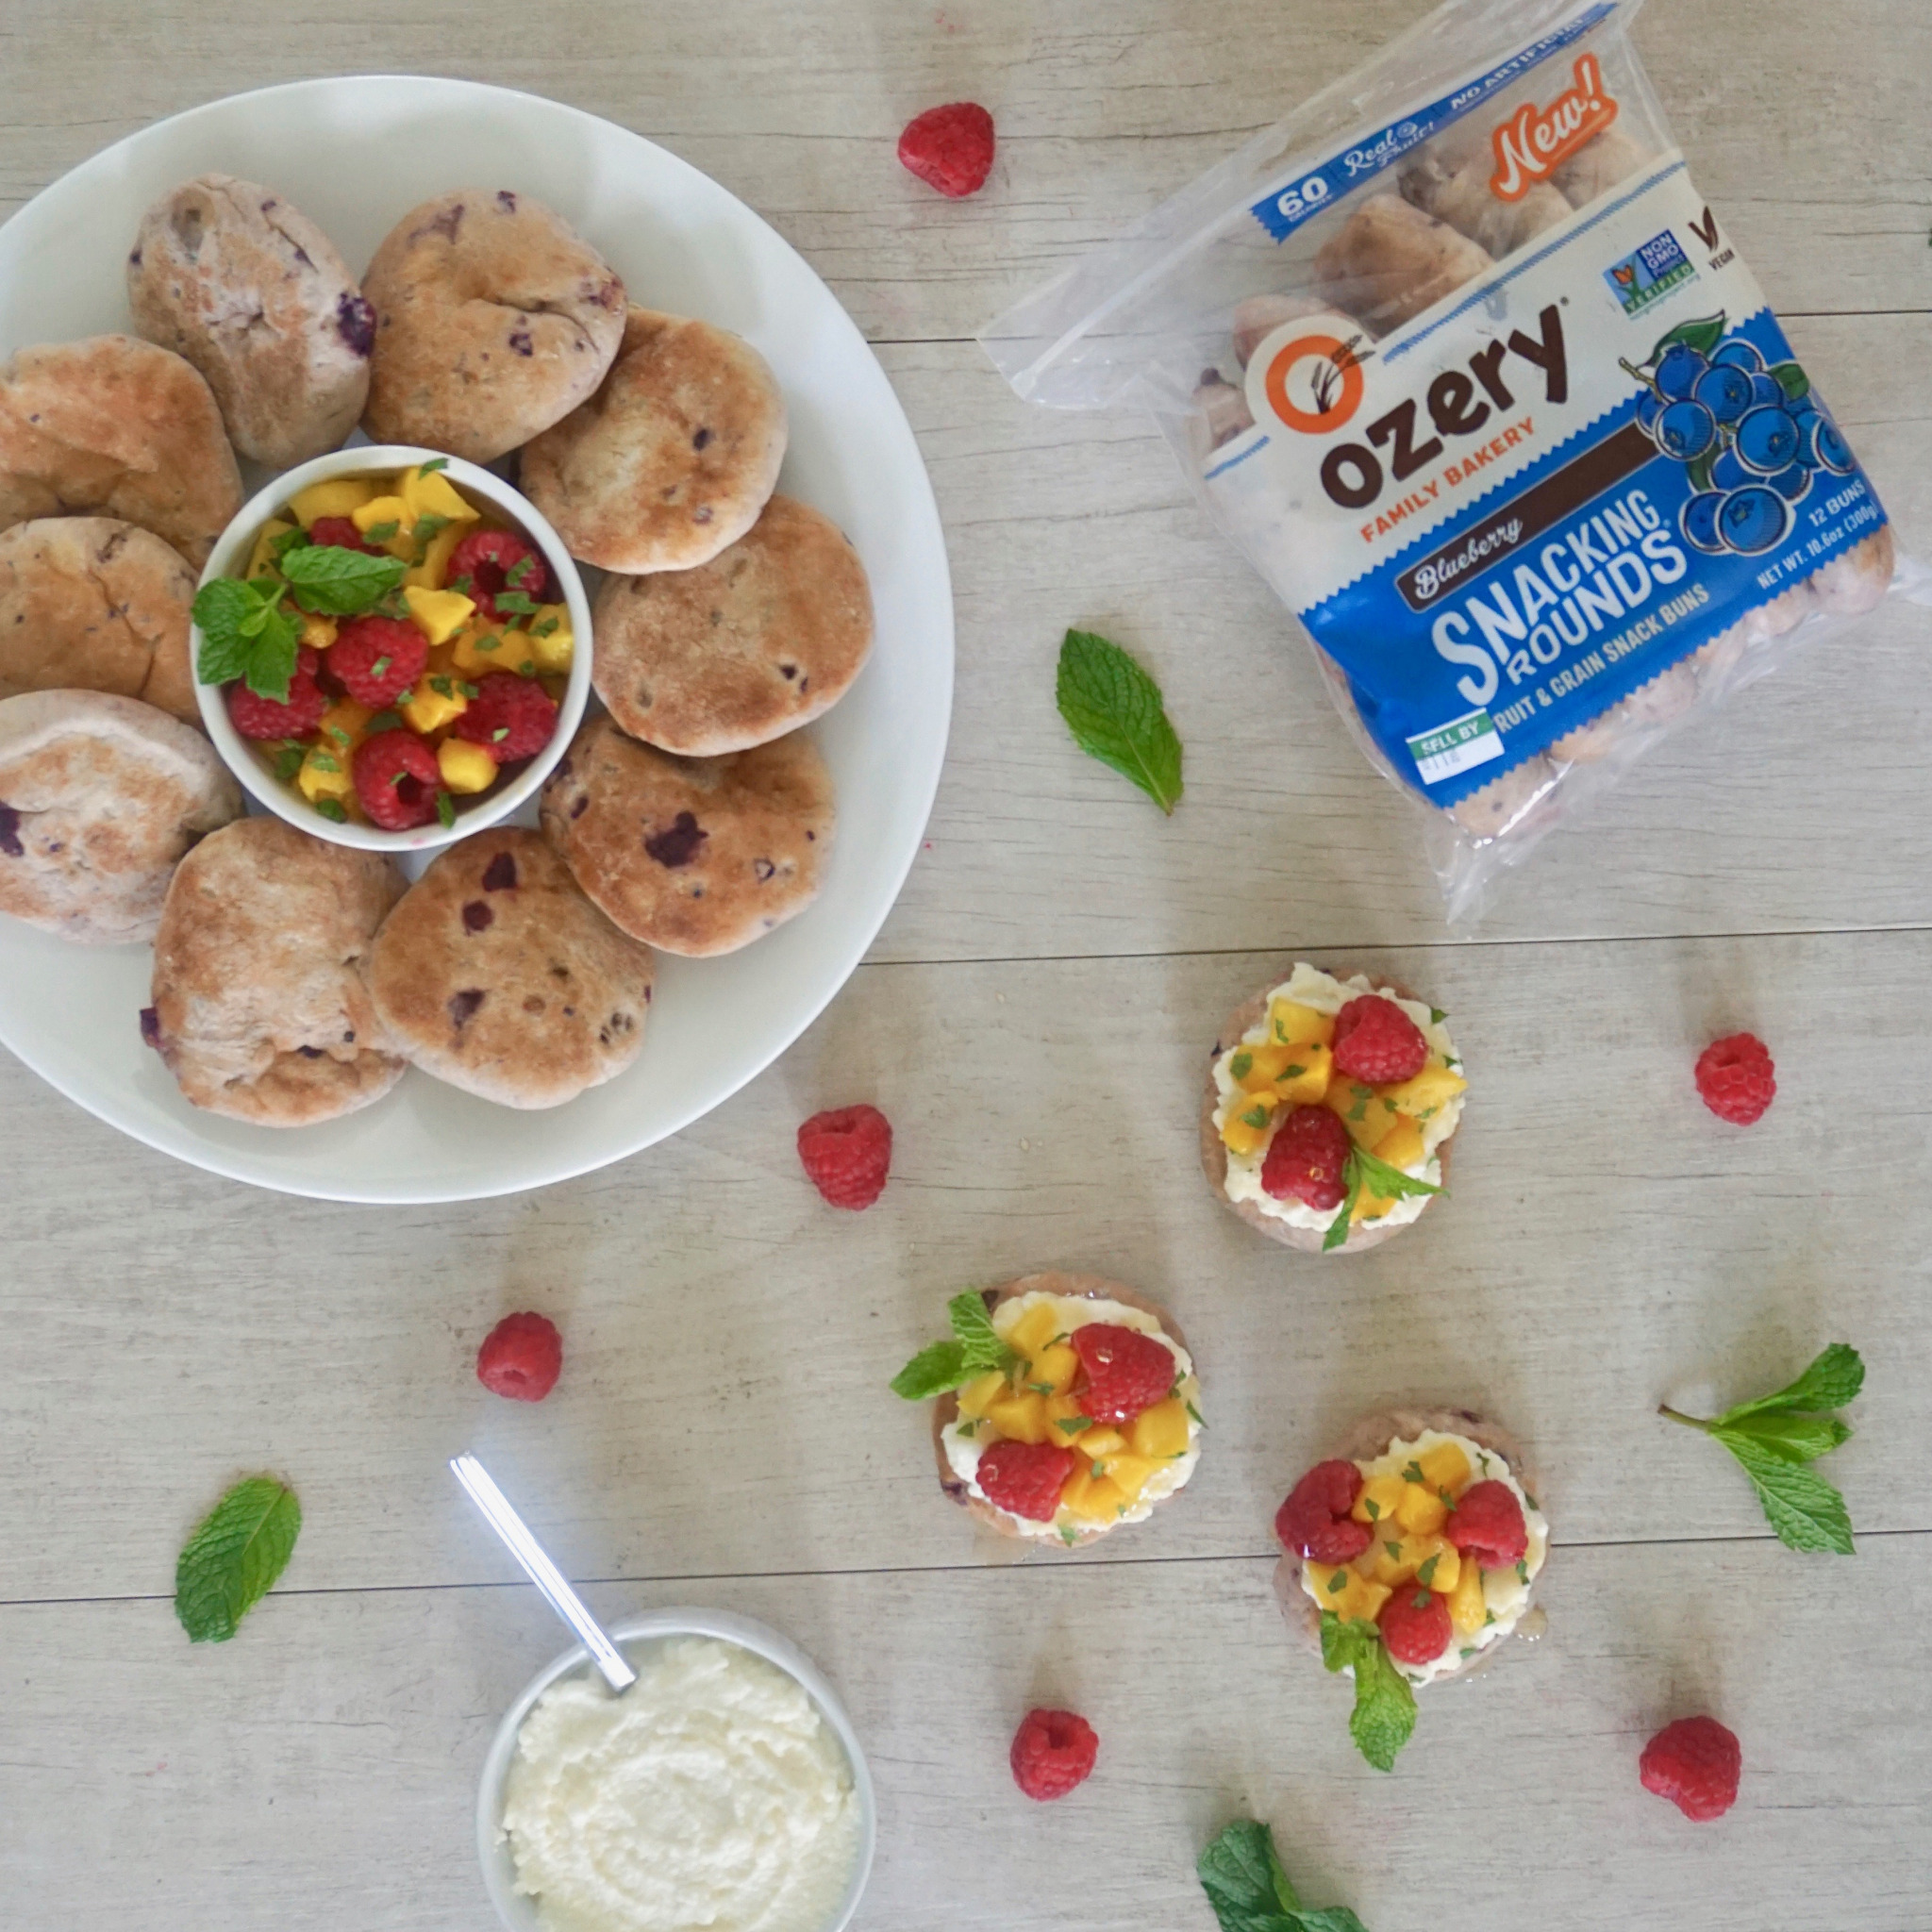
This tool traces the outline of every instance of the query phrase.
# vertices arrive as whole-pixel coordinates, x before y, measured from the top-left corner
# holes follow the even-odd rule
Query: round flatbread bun
[[[175,867],[197,841],[239,816],[242,804],[240,788],[204,736],[150,705],[96,691],[38,691],[0,700],[0,910],[74,941],[107,945],[152,940]]]
[[[481,464],[522,445],[592,395],[617,352],[625,308],[623,284],[603,258],[548,207],[508,189],[470,188],[441,195],[410,210],[380,243],[362,282],[376,323],[364,425],[375,441],[425,444]]]
[[[1509,1431],[1476,1412],[1460,1408],[1391,1408],[1361,1417],[1328,1454],[1333,1458],[1359,1462],[1381,1458],[1396,1441],[1412,1441],[1426,1432],[1459,1435],[1503,1459],[1517,1483],[1532,1496],[1541,1495],[1543,1487],[1530,1467],[1522,1444]],[[1302,1558],[1291,1552],[1281,1556],[1274,1573],[1275,1595],[1291,1631],[1318,1658],[1321,1654],[1321,1608],[1301,1586]],[[1516,1636],[1531,1641],[1541,1633],[1543,1612],[1534,1607],[1535,1589],[1542,1572],[1530,1584],[1530,1607],[1509,1636],[1464,1658],[1431,1681],[1442,1682],[1485,1670]]]
[[[213,393],[200,374],[180,356],[132,336],[115,334],[22,349],[0,367],[0,529],[33,519],[71,515],[99,515],[125,520],[159,536],[198,570],[206,563],[215,540],[242,507],[241,478]]]
[[[636,742],[601,716],[584,725],[544,786],[541,800],[543,830],[585,891],[625,933],[664,951],[696,958],[727,953],[750,943],[802,910],[816,896],[835,822],[831,778],[814,744],[797,734],[744,752],[708,759],[690,759]]]
[[[275,468],[287,468],[340,446],[360,418],[369,385],[369,359],[375,334],[374,312],[329,238],[283,197],[256,182],[210,173],[170,191],[146,210],[126,269],[129,308],[140,335],[192,363],[212,389],[231,442],[242,455]]]
[[[202,841],[175,872],[156,938],[152,1006],[142,1024],[190,1102],[213,1112],[264,1126],[295,1127],[330,1120],[366,1107],[388,1092],[404,1073],[404,1061],[382,1033],[362,976],[373,936],[405,887],[403,875],[385,855],[325,843],[272,816],[242,818]]]
[[[153,534],[116,518],[39,518],[0,532],[0,700],[31,691],[85,689],[138,698],[198,726],[200,715],[191,664],[190,627],[196,578],[177,552]]]
[[[764,743],[823,714],[848,690],[869,656],[874,631],[867,575],[851,543],[828,518],[794,499],[775,494],[750,531],[708,562],[687,571],[606,577],[595,607],[594,683],[623,730],[665,750],[699,757],[722,755]]]
[[[535,440],[523,454],[520,485],[558,531],[573,556],[609,570],[629,573],[688,570],[707,562],[749,531],[773,493],[788,442],[783,395],[765,359],[743,339],[706,323],[631,308],[616,362],[594,397]]]
[[[535,831],[497,826],[441,852],[395,908],[378,934],[370,964],[370,987],[383,1022],[412,1061],[435,1076],[488,1100],[525,1109],[558,1106],[625,1070],[641,1050],[652,989],[652,962],[647,951],[617,930],[580,891],[561,861]]]
[[[1279,1243],[1308,1253],[1354,1256],[1395,1237],[1414,1223],[1357,1223],[1345,1242],[1338,1249],[1324,1250],[1325,1230],[1298,1227],[1266,1213],[1254,1201],[1230,1199],[1226,1191],[1227,1151],[1213,1118],[1221,1100],[1213,1071],[1223,1054],[1266,1016],[1270,988],[1256,994],[1234,1010],[1225,1021],[1209,1054],[1200,1113],[1199,1141],[1202,1169],[1218,1201],[1248,1224]],[[1420,998],[1402,982],[1370,974],[1374,990],[1415,1002]],[[1441,1186],[1447,1187],[1454,1131],[1433,1150],[1441,1170]],[[1324,967],[1331,976],[1344,983],[1356,977],[1359,968]],[[1424,1213],[1436,1197],[1424,1197]]]
[[[931,1426],[940,1486],[948,1498],[963,1507],[975,1522],[1000,1536],[1033,1542],[1049,1549],[1085,1546],[1112,1532],[1119,1524],[1097,1523],[1075,1531],[1070,1542],[1062,1538],[1026,1539],[1004,1512],[972,1492],[953,1468],[944,1449],[943,1430],[959,1418],[957,1393],[948,1391],[937,1399]],[[1003,1303],[1035,1291],[1062,1297],[1114,1301],[1152,1317],[1173,1341],[1191,1355],[1184,1336],[1164,1307],[1108,1278],[1087,1274],[1048,1271],[1024,1276],[980,1292],[989,1315]]]

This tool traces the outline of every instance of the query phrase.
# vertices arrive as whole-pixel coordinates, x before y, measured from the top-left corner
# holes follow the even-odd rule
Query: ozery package
[[[1874,491],[1724,228],[1694,187],[1627,38],[1640,0],[1450,0],[1380,55],[988,328],[984,345],[1023,398],[1067,408],[1139,404],[1157,412],[1211,512],[1308,631],[1341,711],[1380,770],[1427,807],[1432,856],[1455,920],[1475,912],[1489,880],[1520,859],[1563,810],[1613,777],[1680,720],[1771,666],[1790,642],[1876,607],[1899,578],[1891,531]]]

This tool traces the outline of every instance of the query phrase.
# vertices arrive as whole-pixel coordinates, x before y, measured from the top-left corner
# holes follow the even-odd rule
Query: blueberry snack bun
[[[873,608],[865,571],[848,539],[826,516],[793,498],[774,494],[751,530],[707,563],[683,571],[606,577],[595,606],[594,683],[612,717],[626,733],[666,750],[699,757],[724,755],[763,743],[819,717],[843,695],[865,664],[874,638]]]
[[[1316,255],[1313,268],[1323,294],[1378,336],[1413,319],[1457,288],[1486,273],[1494,263],[1490,252],[1441,221],[1391,193],[1366,197]]]
[[[213,1112],[267,1127],[299,1127],[349,1114],[383,1097],[402,1075],[406,1065],[380,1027],[362,976],[373,937],[405,887],[402,874],[386,856],[316,840],[272,815],[240,819],[201,841],[175,872],[156,940],[152,1004],[142,1026],[190,1102]]]
[[[707,323],[632,307],[616,360],[596,394],[535,441],[524,453],[520,483],[576,558],[614,572],[685,571],[705,563],[749,532],[773,493],[788,442],[784,398],[765,359],[743,339]]]
[[[35,691],[0,700],[0,910],[70,941],[92,944],[129,943],[154,938],[175,868],[196,841],[236,818],[242,808],[240,789],[205,737],[163,711],[131,698],[94,691]]]
[[[833,787],[823,758],[808,737],[794,734],[738,754],[691,759],[630,740],[607,717],[586,723],[544,786],[541,799],[542,830],[591,899],[625,933],[662,951],[705,958],[742,948],[806,908],[817,893],[836,825]]]
[[[155,202],[144,214],[127,267],[128,304],[139,334],[190,361],[208,382],[236,451],[280,470],[341,446],[363,412],[375,331],[374,312],[330,239],[284,197],[259,184],[218,173],[183,183]]]
[[[1303,1106],[1324,1106],[1337,1113],[1351,1148],[1389,1147],[1390,1164],[1440,1191],[1447,1185],[1452,1144],[1460,1124],[1463,1083],[1455,1048],[1441,1018],[1400,981],[1338,967],[1323,969],[1298,962],[1284,981],[1251,997],[1227,1017],[1209,1056],[1200,1109],[1199,1142],[1203,1171],[1217,1198],[1255,1230],[1301,1252],[1357,1254],[1391,1239],[1424,1212],[1436,1195],[1417,1193],[1387,1201],[1361,1193],[1346,1241],[1330,1245],[1333,1222],[1348,1204],[1318,1209],[1292,1196],[1272,1197],[1262,1183],[1268,1148],[1289,1115]],[[1332,1013],[1352,1000],[1378,994],[1402,1004],[1424,1036],[1429,1060],[1406,1093],[1387,1083],[1382,1093],[1332,1069]],[[1283,1060],[1280,1085],[1241,1089],[1272,1070],[1260,1056],[1271,1051]],[[1306,1052],[1286,1051],[1300,1042],[1275,1039],[1276,1002],[1285,1002],[1283,1034],[1308,1033]],[[1324,1010],[1320,1023],[1307,1018],[1315,1000]],[[1389,1145],[1399,1128],[1404,1144]]]
[[[434,1076],[485,1099],[523,1109],[557,1107],[625,1070],[641,1048],[653,981],[649,952],[621,933],[580,891],[561,861],[537,832],[505,825],[468,838],[440,854],[385,921],[371,953],[368,982],[381,1021],[410,1061]]]
[[[624,285],[601,257],[549,208],[510,189],[469,188],[440,195],[408,212],[378,246],[361,286],[376,315],[364,427],[374,441],[427,445],[481,463],[518,448],[593,393],[617,352],[625,317]]]
[[[1186,1448],[1173,1461],[1173,1474],[1128,1514],[1090,1521],[1065,1514],[1052,1525],[1031,1529],[1009,1512],[990,1502],[962,1464],[973,1459],[960,1454],[961,1393],[949,1391],[936,1400],[931,1427],[941,1490],[976,1522],[1001,1537],[1032,1541],[1047,1548],[1082,1547],[1129,1523],[1142,1520],[1185,1486],[1198,1461],[1200,1428],[1198,1415],[1186,1418]],[[1095,1309],[1095,1320],[1119,1319],[1119,1311],[1127,1311],[1138,1324],[1158,1332],[1177,1351],[1176,1381],[1183,1389],[1182,1407],[1198,1402],[1198,1386],[1187,1343],[1174,1318],[1158,1304],[1112,1280],[1094,1275],[1049,1271],[1020,1277],[981,1292],[980,1298],[998,1331],[1009,1321],[1000,1313],[1033,1297],[1051,1297],[1062,1302],[1115,1305]],[[1080,1435],[1093,1435],[1084,1427],[1065,1439],[1077,1449]]]
[[[206,562],[215,540],[242,507],[241,478],[214,395],[200,374],[181,357],[135,336],[114,334],[21,349],[0,367],[0,530],[35,518],[96,514],[125,520],[159,536],[198,571]]]

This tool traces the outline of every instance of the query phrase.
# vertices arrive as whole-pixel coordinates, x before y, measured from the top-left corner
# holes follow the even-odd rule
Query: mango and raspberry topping
[[[536,755],[555,734],[558,701],[575,653],[567,607],[554,602],[547,565],[531,545],[467,498],[436,460],[394,473],[328,478],[301,490],[257,535],[243,578],[215,579],[197,595],[193,616],[203,634],[196,672],[202,682],[224,684],[236,730],[258,743],[267,767],[325,817],[397,829],[455,819],[456,800],[490,791],[504,767]]]
[[[991,1507],[1013,1534],[1058,1537],[1069,1543],[1144,1516],[1189,1479],[1198,1455],[1198,1392],[1190,1357],[1147,1312],[1104,1297],[1031,1291],[999,1300],[990,1311],[983,1297],[968,1291],[949,1303],[954,1336],[917,1355],[891,1385],[908,1400],[952,1393],[957,1413],[941,1429],[941,1450],[963,1493]]]

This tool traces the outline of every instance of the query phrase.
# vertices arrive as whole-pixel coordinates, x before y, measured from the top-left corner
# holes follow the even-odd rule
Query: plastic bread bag
[[[1340,708],[1377,768],[1421,804],[1452,921],[1474,915],[1490,884],[1575,804],[1606,785],[1684,718],[1769,668],[1796,641],[1866,611],[1924,574],[1899,570],[1885,510],[1748,269],[1692,182],[1627,38],[1641,0],[1450,0],[1374,58],[988,327],[982,342],[1021,396],[1056,408],[1146,407],[1158,415],[1212,514],[1307,630]]]

